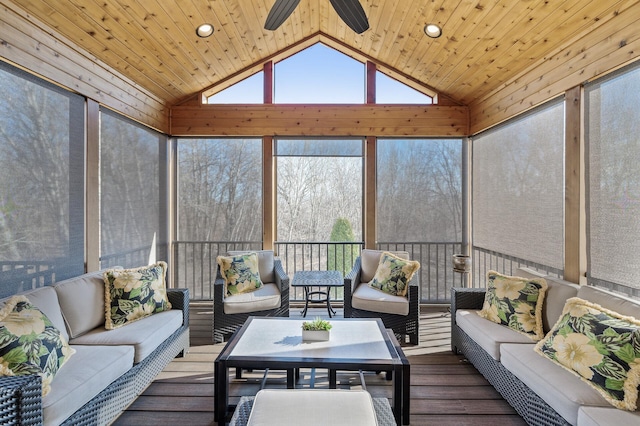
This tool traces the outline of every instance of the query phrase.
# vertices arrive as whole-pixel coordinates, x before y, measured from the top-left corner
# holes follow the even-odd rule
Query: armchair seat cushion
[[[244,293],[226,297],[223,304],[225,314],[232,314],[247,313],[275,309],[281,307],[281,294],[277,285],[272,283],[267,283],[257,290],[249,293]]]
[[[389,294],[371,287],[365,283],[361,283],[353,293],[351,303],[353,308],[374,312],[394,314],[405,316],[409,314],[409,302],[406,296],[397,296]]]

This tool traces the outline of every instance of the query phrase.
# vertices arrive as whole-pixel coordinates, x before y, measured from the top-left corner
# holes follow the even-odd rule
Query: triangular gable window
[[[262,104],[264,100],[264,88],[264,73],[261,71],[207,98],[207,104]]]
[[[376,103],[381,104],[433,104],[433,99],[429,96],[424,94],[378,71],[376,74]]]
[[[364,64],[322,44],[318,43],[274,65],[274,102],[282,104],[299,104],[303,103],[316,104],[364,104],[365,82]]]
[[[286,104],[365,104],[366,83],[365,78],[365,64],[321,43],[317,43],[279,62],[274,65],[273,103]],[[262,104],[264,100],[264,72],[261,71],[207,98],[207,104]],[[376,104],[433,104],[433,98],[378,71],[376,71]]]

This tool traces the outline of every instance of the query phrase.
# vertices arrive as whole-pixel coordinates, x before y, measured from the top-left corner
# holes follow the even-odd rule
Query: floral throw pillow
[[[495,271],[488,271],[487,276],[487,289],[482,309],[477,313],[482,317],[499,324],[507,326],[537,341],[543,338],[542,311],[542,306],[547,288],[547,283],[543,278],[530,279],[503,275]]]
[[[640,322],[634,318],[624,316],[582,299],[575,297],[567,300],[561,317],[544,339],[536,344],[535,350],[580,378],[600,393],[609,403],[618,408],[633,411],[637,409],[638,387],[640,383]]]
[[[131,269],[106,270],[103,275],[105,286],[105,329],[115,329],[156,313],[172,309],[167,296],[165,279],[167,268],[166,262],[161,262],[148,266]]]
[[[403,259],[388,252],[383,252],[375,274],[369,286],[390,294],[400,296],[406,296],[411,278],[420,267],[420,262]]]
[[[30,303],[28,298],[24,296],[12,296],[0,311],[0,375],[7,376],[15,376],[37,374],[42,377],[42,386],[43,396],[49,393],[52,380],[60,368],[75,352],[61,334],[44,313]]]
[[[220,268],[220,273],[225,283],[225,292],[226,296],[230,296],[255,291],[263,286],[260,276],[258,267],[259,263],[257,254],[256,252],[229,256],[217,256],[217,262]]]

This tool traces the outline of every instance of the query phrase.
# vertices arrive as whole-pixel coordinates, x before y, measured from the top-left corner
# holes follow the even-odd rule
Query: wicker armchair
[[[252,296],[240,295],[225,298],[224,283],[218,266],[214,289],[213,342],[219,344],[241,327],[250,316],[289,317],[289,278],[284,270],[280,259],[276,258],[271,250],[257,251],[259,259],[259,270],[262,282],[266,285],[262,289],[250,294]],[[268,299],[272,299],[279,297],[279,305],[270,309],[263,309],[264,301]],[[229,256],[247,252],[229,252]],[[244,298],[238,301],[238,297]]]
[[[408,315],[393,313],[396,309],[390,306],[394,303],[390,300],[388,306],[386,300],[377,300],[371,304],[371,310],[353,307],[354,295],[360,285],[366,286],[373,277],[382,252],[375,250],[363,250],[361,256],[357,258],[351,271],[346,276],[344,280],[344,318],[381,318],[386,327],[392,329],[400,342],[404,342],[407,335],[411,344],[419,344],[419,317],[420,313],[419,300],[419,289],[416,275],[411,279],[407,296],[408,302]],[[409,255],[407,252],[393,252],[395,254],[408,259]],[[391,296],[390,299],[398,298],[398,296]],[[361,290],[367,290],[365,286]]]

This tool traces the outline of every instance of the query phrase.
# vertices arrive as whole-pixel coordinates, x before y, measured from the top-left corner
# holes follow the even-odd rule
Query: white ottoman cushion
[[[314,389],[281,390],[275,389],[264,389],[257,392],[247,426],[279,426],[293,424],[304,426],[346,425],[353,426],[372,426],[378,424],[376,418],[373,402],[369,393],[362,390],[336,390]]]

